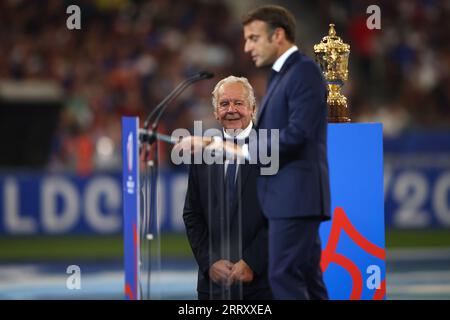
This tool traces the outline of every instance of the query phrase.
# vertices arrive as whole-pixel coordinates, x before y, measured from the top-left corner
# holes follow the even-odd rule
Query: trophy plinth
[[[341,38],[337,36],[334,28],[334,24],[330,24],[329,34],[323,38],[319,44],[314,45],[314,50],[317,62],[320,66],[327,82],[328,92],[327,105],[328,103],[328,122],[350,122],[351,120],[346,97],[340,93],[341,88],[346,80],[348,79],[348,61],[350,50],[350,46],[343,42]]]

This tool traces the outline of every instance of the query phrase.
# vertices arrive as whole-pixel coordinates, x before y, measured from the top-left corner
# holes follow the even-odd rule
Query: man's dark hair
[[[267,6],[262,6],[250,12],[242,18],[242,23],[244,26],[256,20],[262,21],[268,24],[270,34],[272,34],[275,29],[279,27],[285,30],[286,38],[291,42],[295,42],[295,32],[296,24],[294,16],[286,9],[280,6],[274,5],[265,5]]]

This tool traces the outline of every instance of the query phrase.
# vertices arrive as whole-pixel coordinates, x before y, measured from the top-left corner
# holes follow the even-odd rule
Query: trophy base
[[[351,122],[351,119],[349,115],[349,110],[346,104],[342,103],[332,103],[335,101],[329,101],[328,108],[328,122],[331,123],[346,123]],[[331,104],[329,103],[332,102]]]
[[[351,122],[351,119],[348,117],[328,117],[328,123],[347,123]]]

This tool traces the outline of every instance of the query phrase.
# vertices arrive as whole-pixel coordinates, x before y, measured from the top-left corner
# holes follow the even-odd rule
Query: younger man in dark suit
[[[261,207],[269,222],[269,279],[274,298],[279,299],[327,299],[328,295],[320,270],[321,246],[319,227],[321,221],[330,219],[330,197],[327,152],[327,122],[326,85],[320,70],[313,60],[300,53],[295,43],[295,19],[291,13],[281,6],[262,6],[249,13],[243,20],[245,45],[244,51],[250,54],[256,67],[271,66],[268,88],[258,113],[257,123],[258,129],[279,130],[279,171],[274,176],[262,176],[258,178],[257,187]],[[281,189],[290,191],[282,193]],[[268,144],[268,148],[275,147]]]

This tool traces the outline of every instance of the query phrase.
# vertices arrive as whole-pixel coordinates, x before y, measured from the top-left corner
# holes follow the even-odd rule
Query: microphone
[[[155,130],[158,124],[160,118],[166,106],[175,98],[184,91],[185,88],[194,83],[201,80],[213,78],[214,74],[208,71],[201,71],[185,80],[181,83],[171,92],[169,94],[166,98],[161,101],[149,115],[146,119],[144,123],[144,127],[147,131],[150,125],[150,121],[155,114],[160,111],[155,120],[152,126],[152,129]]]
[[[139,129],[139,138],[143,143],[147,143],[151,144],[157,139],[165,142],[171,144],[176,144],[178,141],[174,139],[170,136],[158,133],[153,131],[154,130]]]

